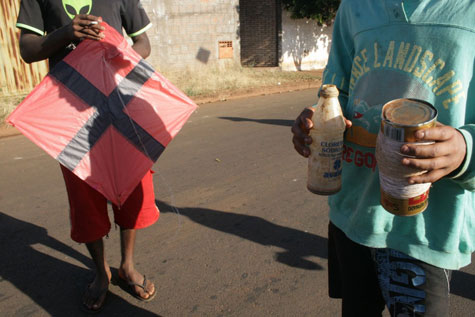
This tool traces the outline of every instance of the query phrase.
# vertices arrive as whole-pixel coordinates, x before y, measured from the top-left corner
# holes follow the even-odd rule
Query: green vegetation
[[[330,25],[332,22],[335,16],[341,0],[282,0],[283,6],[287,10],[291,13],[292,18],[299,19],[304,18],[308,19],[312,19],[318,22],[318,24],[323,25],[323,24]]]

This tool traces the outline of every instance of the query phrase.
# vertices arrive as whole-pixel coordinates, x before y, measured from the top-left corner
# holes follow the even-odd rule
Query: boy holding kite
[[[102,21],[106,22],[120,33],[124,30],[131,38],[133,42],[132,48],[145,59],[150,53],[150,43],[145,31],[152,26],[139,0],[112,0],[108,1],[88,0],[22,0],[16,27],[21,28],[20,45],[21,56],[28,63],[49,59],[51,69],[74,49],[81,41],[86,39],[98,41],[104,38]],[[99,312],[103,307],[111,278],[111,271],[105,257],[103,237],[107,235],[111,227],[107,212],[107,200],[104,196],[78,177],[61,164],[69,200],[71,221],[71,237],[76,242],[85,243],[95,265],[96,273],[94,280],[89,284],[83,299],[83,308],[89,312]],[[156,293],[154,284],[135,269],[133,259],[136,234],[136,229],[148,227],[157,221],[159,214],[155,201],[152,177],[150,170],[123,204],[119,207],[114,205],[114,221],[120,228],[122,260],[119,269],[119,277],[130,285],[134,295],[141,300],[151,300]]]

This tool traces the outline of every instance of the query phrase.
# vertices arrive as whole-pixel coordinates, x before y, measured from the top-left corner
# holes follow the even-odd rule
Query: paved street
[[[115,283],[111,287],[102,316],[340,316],[340,302],[327,297],[327,226],[328,220],[326,198],[309,193],[306,189],[306,161],[297,155],[291,142],[290,124],[302,108],[316,102],[316,90],[303,91],[240,99],[203,105],[193,115],[180,133],[167,148],[154,167],[157,202],[162,215],[156,224],[139,232],[136,251],[137,269],[156,283],[158,294],[151,303],[140,302]],[[92,265],[84,245],[77,244],[69,238],[68,204],[61,174],[57,163],[22,135],[0,139],[0,306],[1,316],[82,316],[79,306],[81,296],[93,276],[89,269]],[[453,316],[475,316],[475,264],[453,274],[451,294]],[[106,242],[108,260],[115,274],[120,260],[118,230],[113,228]]]

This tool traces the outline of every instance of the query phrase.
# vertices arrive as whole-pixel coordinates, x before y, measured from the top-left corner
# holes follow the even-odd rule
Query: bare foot
[[[84,295],[83,300],[83,306],[87,311],[92,312],[99,312],[103,308],[108,290],[109,284],[110,284],[111,274],[110,269],[108,269],[105,276],[98,274],[97,273],[92,283],[88,285],[88,287]]]
[[[119,277],[129,285],[132,289],[134,293],[135,297],[136,297],[142,300],[148,300],[152,299],[155,295],[156,290],[154,284],[143,275],[138,272],[134,269],[127,270],[120,268],[118,272]]]

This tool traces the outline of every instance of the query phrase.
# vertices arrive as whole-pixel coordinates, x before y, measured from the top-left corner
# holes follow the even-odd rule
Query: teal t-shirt
[[[378,1],[362,0],[342,0],[335,22],[330,55],[324,74],[323,84],[336,84],[341,91],[340,100],[346,117],[352,120],[354,126],[346,132],[343,159],[343,186],[340,192],[329,199],[331,221],[356,242],[373,247],[389,247],[441,268],[456,269],[469,264],[475,247],[475,163],[472,157],[475,124],[475,2],[467,0],[440,1],[436,0],[411,0],[407,1],[387,0]],[[467,143],[467,157],[456,177],[442,179],[433,184],[430,191],[428,208],[422,213],[409,217],[394,216],[381,206],[378,167],[375,156],[376,137],[380,126],[381,107],[387,102],[399,98],[414,98],[427,101],[438,109],[438,122],[460,129]]]

